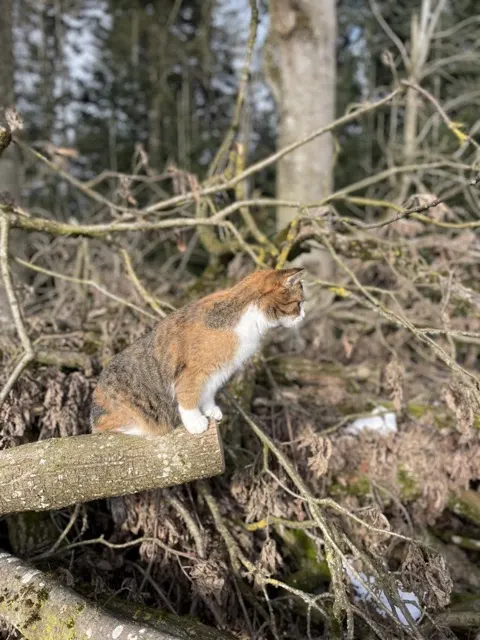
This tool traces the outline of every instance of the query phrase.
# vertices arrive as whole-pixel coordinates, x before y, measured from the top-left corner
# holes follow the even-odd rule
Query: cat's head
[[[292,327],[296,326],[303,320],[305,315],[304,306],[304,292],[302,283],[302,279],[305,273],[304,268],[290,268],[281,270],[269,270],[258,273],[263,274],[264,284],[260,301],[260,306],[267,319],[275,326]]]

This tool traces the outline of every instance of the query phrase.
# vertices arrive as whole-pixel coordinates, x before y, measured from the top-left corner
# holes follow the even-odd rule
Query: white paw
[[[209,418],[219,421],[223,418],[223,414],[221,410],[218,406],[215,405],[213,406],[205,409],[205,415]]]
[[[208,419],[200,413],[199,409],[190,410],[186,410],[179,407],[180,414],[183,424],[189,433],[194,434],[199,434],[203,432],[207,429],[208,425]]]

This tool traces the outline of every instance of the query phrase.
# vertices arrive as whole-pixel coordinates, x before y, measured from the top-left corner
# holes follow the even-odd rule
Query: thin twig
[[[420,205],[416,207],[402,210],[394,216],[383,221],[375,223],[367,223],[351,218],[339,218],[340,221],[348,220],[348,224],[364,229],[372,229],[384,227],[400,220],[407,218],[413,214],[417,214],[426,211],[439,205],[447,201],[449,197],[444,197],[440,198],[437,198],[426,204]],[[462,228],[473,228],[480,226],[479,222],[476,221],[471,223],[463,223]],[[476,186],[480,181],[480,175],[466,183],[466,186]],[[454,226],[458,228],[458,224]]]
[[[156,317],[138,306],[112,293],[102,286],[93,280],[89,279],[83,279],[65,275],[39,266],[16,257],[16,261],[23,266],[37,272],[77,284],[89,286],[95,289],[105,296],[146,316],[152,319],[156,319]]]
[[[49,551],[45,552],[48,554],[53,554],[59,547],[70,531],[72,527],[73,527],[78,516],[82,505],[78,502],[75,506],[73,511],[70,517],[69,521],[59,537],[56,541],[52,546]]]
[[[209,177],[215,174],[224,159],[227,155],[240,127],[241,117],[245,101],[251,69],[251,64],[256,38],[259,19],[258,10],[256,0],[249,0],[251,15],[249,25],[249,33],[247,43],[247,50],[240,78],[234,114],[228,131],[213,160],[210,165],[208,172]]]
[[[454,122],[450,119],[434,96],[429,92],[414,82],[403,80],[402,84],[413,89],[419,93],[433,104],[439,115],[446,125],[455,135],[460,142],[463,143],[468,141],[478,150],[480,149],[480,145],[469,135],[461,131],[462,123]]]
[[[205,547],[204,536],[201,531],[190,512],[188,510],[177,497],[167,494],[167,501],[170,505],[184,521],[190,534],[194,540],[198,556],[201,558],[205,558]]]
[[[107,547],[111,549],[124,549],[134,547],[145,542],[154,544],[175,556],[182,557],[192,560],[196,558],[194,554],[179,551],[170,547],[157,538],[151,537],[143,537],[123,543],[112,543],[106,540],[103,535],[97,538],[80,541],[69,544],[57,549],[53,552],[50,550],[33,557],[31,561],[38,561],[56,555],[62,554],[81,547],[99,544]]]
[[[276,579],[264,576],[258,568],[246,558],[228,529],[221,514],[217,503],[204,482],[198,483],[200,493],[206,502],[214,519],[216,527],[225,542],[234,570],[238,573],[240,569],[240,564],[243,564],[250,574],[254,575],[260,584],[268,584],[285,590],[297,596],[317,610],[328,620],[329,617],[326,611],[318,605],[317,598],[303,591],[294,588],[287,584]]]
[[[321,241],[328,250],[337,265],[349,275],[355,284],[360,290],[364,297],[364,301],[370,306],[370,308],[395,324],[401,326],[409,331],[417,338],[428,345],[434,351],[438,358],[452,370],[461,376],[465,383],[469,386],[480,403],[480,382],[477,377],[458,364],[449,354],[428,335],[419,331],[415,325],[406,318],[397,314],[377,300],[360,282],[355,274],[339,256],[326,236],[320,234]],[[354,299],[356,294],[351,294]]]
[[[0,393],[0,407],[24,369],[34,357],[34,351],[23,321],[20,309],[11,278],[8,260],[9,236],[10,225],[8,218],[0,217],[0,269],[11,313],[24,353],[13,370]]]
[[[129,254],[124,248],[120,252],[123,258],[126,270],[129,277],[142,297],[152,308],[159,316],[163,318],[167,316],[166,312],[161,308],[158,302],[145,288],[140,281],[133,268]],[[174,310],[174,307],[167,303],[162,303],[171,310]]]

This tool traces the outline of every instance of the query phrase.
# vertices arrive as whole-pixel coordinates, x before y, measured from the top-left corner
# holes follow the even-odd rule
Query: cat
[[[280,270],[267,269],[253,272],[231,288],[211,294],[179,309],[157,323],[154,329],[114,357],[102,372],[93,395],[91,414],[92,432],[112,431],[132,435],[163,435],[172,430],[178,421],[178,413],[185,428],[192,434],[199,434],[206,430],[210,419],[218,421],[222,419],[222,412],[215,402],[215,393],[256,351],[265,332],[272,327],[296,327],[305,316],[302,280],[304,268],[291,268]]]

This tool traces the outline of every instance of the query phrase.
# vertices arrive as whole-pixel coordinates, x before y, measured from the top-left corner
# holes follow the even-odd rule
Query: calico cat
[[[152,331],[135,342],[113,358],[102,373],[93,396],[91,422],[92,432],[111,431],[132,435],[165,434],[173,429],[179,415],[184,426],[191,434],[198,434],[207,429],[208,419],[221,420],[222,412],[215,402],[215,393],[242,365],[258,348],[261,338],[270,327],[294,327],[304,319],[304,298],[301,280],[304,270],[299,268],[280,270],[263,270],[252,273],[230,289],[213,293],[174,312],[159,322]]]

